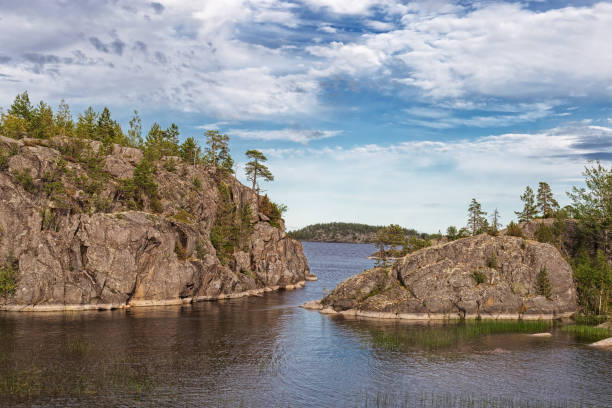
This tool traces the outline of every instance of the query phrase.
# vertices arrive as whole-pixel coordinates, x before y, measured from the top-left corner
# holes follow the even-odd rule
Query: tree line
[[[32,105],[27,91],[17,95],[7,112],[0,111],[0,134],[11,138],[20,139],[25,138],[50,139],[56,137],[97,141],[109,152],[113,144],[141,149],[144,154],[145,164],[141,166],[145,171],[149,164],[167,156],[178,157],[190,164],[204,164],[228,173],[234,173],[234,161],[230,153],[228,136],[216,130],[205,130],[204,135],[206,148],[202,148],[194,137],[188,137],[181,143],[179,139],[180,134],[178,126],[174,123],[164,129],[159,123],[155,122],[143,137],[142,121],[137,110],[134,110],[127,132],[124,132],[119,123],[112,118],[110,111],[106,106],[100,113],[89,106],[75,121],[67,103],[62,99],[56,112],[42,100],[36,105]],[[260,193],[259,183],[263,181],[273,181],[274,177],[266,165],[267,157],[259,150],[249,150],[245,153],[248,160],[245,167],[246,176],[254,192]],[[287,210],[281,206],[279,210]]]

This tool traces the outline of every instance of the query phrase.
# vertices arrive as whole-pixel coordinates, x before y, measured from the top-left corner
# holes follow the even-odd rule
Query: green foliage
[[[267,161],[267,159],[263,154],[263,153],[257,150],[249,150],[244,154],[252,160],[246,163],[245,170],[247,180],[252,182],[252,188],[254,192],[259,190],[257,181],[258,179],[266,181],[273,181],[274,177],[268,168],[262,163]]]
[[[0,146],[0,171],[4,171],[8,169],[9,167],[9,157],[8,153],[4,148]]]
[[[608,320],[608,316],[604,315],[575,315],[571,318],[579,325],[598,325],[603,323],[607,321]]]
[[[484,283],[485,283],[487,278],[485,274],[481,271],[474,271],[472,275],[472,276],[476,282],[477,285]]]
[[[549,185],[545,182],[540,182],[537,193],[537,207],[539,210],[542,217],[547,218],[553,217],[556,211],[559,210],[559,206],[558,202],[554,199],[553,194]]]
[[[259,198],[259,203],[258,207],[259,211],[270,219],[270,225],[280,229],[280,222],[282,219],[282,214],[287,210],[287,206],[277,204],[273,202],[266,195]]]
[[[248,239],[252,233],[253,229],[251,221],[251,210],[247,203],[240,208],[234,200],[231,190],[227,184],[220,182],[218,183],[219,201],[219,205],[213,226],[211,230],[210,237],[211,242],[216,249],[217,257],[224,266],[230,260],[235,249],[244,249],[248,242]]]
[[[477,200],[473,198],[468,208],[468,227],[471,231],[472,235],[475,235],[486,231],[488,226],[488,222],[485,217],[487,213],[481,209],[481,204]]]
[[[229,136],[222,134],[217,130],[207,130],[205,133],[207,147],[205,153],[208,162],[212,164],[215,168],[219,168],[232,171],[233,161],[229,153]]]
[[[508,225],[506,231],[506,235],[511,236],[520,237],[524,237],[523,232],[519,225],[517,224],[513,221],[511,221]]]
[[[179,208],[175,214],[174,214],[173,218],[180,222],[189,224],[193,222],[193,216],[183,208]]]
[[[192,183],[195,188],[199,190],[202,186],[201,182],[199,177],[195,176],[192,179]]]
[[[497,258],[495,254],[492,254],[487,261],[487,267],[492,269],[496,269],[498,267]]]
[[[556,239],[555,234],[553,228],[543,223],[540,223],[535,231],[534,236],[538,242],[547,243],[555,243]]]
[[[0,296],[6,296],[14,293],[16,289],[16,276],[18,272],[19,268],[19,264],[16,258],[9,256],[5,261],[4,265],[0,265]]]
[[[345,242],[373,242],[376,231],[383,227],[370,225],[354,223],[333,222],[331,223],[322,223],[310,225],[298,230],[288,233],[291,237],[298,240],[307,241]],[[406,236],[418,235],[417,231],[413,229],[403,229]]]
[[[531,187],[527,186],[524,193],[520,197],[524,204],[523,210],[514,213],[518,216],[518,222],[528,221],[534,218],[537,214],[537,207],[535,203],[535,198],[534,193]]]
[[[170,159],[164,162],[163,165],[164,169],[170,172],[175,172],[177,169],[176,164],[176,160],[175,162],[174,158],[170,158]]]
[[[536,278],[536,293],[539,295],[544,296],[549,299],[552,295],[552,289],[546,268],[542,267]]]
[[[163,130],[158,123],[154,123],[148,133],[145,140],[144,147],[145,158],[150,161],[155,161],[165,156],[177,156],[179,153],[178,137],[179,133],[178,127],[173,123],[167,129]]]
[[[29,167],[24,169],[20,170],[13,173],[13,177],[15,178],[16,182],[20,184],[27,192],[31,193],[35,193],[37,189],[33,179]]]
[[[180,155],[184,162],[189,163],[193,165],[200,163],[202,161],[201,154],[201,148],[193,137],[189,137],[180,145],[179,152],[180,150]]]
[[[609,295],[612,288],[612,279],[610,267],[602,250],[597,251],[595,259],[592,259],[586,249],[582,247],[574,258],[573,266],[574,274],[574,278],[576,282],[580,305],[586,313],[603,314],[608,310]]]
[[[161,212],[161,203],[158,196],[158,186],[153,176],[155,169],[153,165],[144,157],[136,167],[132,178],[122,180],[118,190],[120,199],[126,202],[128,206],[140,209],[144,208],[145,202],[144,198],[147,197],[150,199],[152,209],[156,212]]]
[[[578,325],[570,325],[562,327],[562,331],[572,334],[577,339],[583,341],[591,342],[595,342],[609,337],[612,335],[608,329],[584,325],[576,324]]]

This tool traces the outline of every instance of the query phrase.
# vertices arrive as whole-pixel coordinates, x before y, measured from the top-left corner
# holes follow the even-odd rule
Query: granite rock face
[[[577,298],[571,268],[554,246],[514,237],[504,236],[494,237],[484,234],[426,248],[406,256],[392,267],[371,269],[344,281],[319,303],[321,308],[331,311],[384,317],[433,318],[479,317],[486,318],[530,318],[567,316],[577,311]],[[549,297],[539,294],[537,277],[542,269],[546,270],[551,290]]]
[[[62,153],[57,141],[16,140],[0,137],[0,150],[11,153],[6,167],[0,170],[0,265],[12,258],[17,260],[18,266],[15,276],[15,291],[0,294],[0,310],[52,310],[180,303],[258,293],[267,290],[300,285],[311,275],[300,242],[289,238],[282,229],[260,220],[255,211],[249,216],[251,228],[239,248],[235,249],[229,258],[221,262],[209,236],[223,201],[218,186],[221,181],[229,189],[231,202],[237,208],[256,208],[257,196],[231,176],[219,174],[213,169],[200,165],[193,166],[176,160],[175,168],[168,170],[161,161],[156,166],[154,179],[158,185],[160,209],[153,213],[148,197],[138,210],[120,198],[121,180],[132,177],[135,166],[143,159],[141,150],[114,146],[103,160],[105,183],[94,196],[82,189],[88,174],[85,164]],[[59,174],[63,201],[60,208],[50,192],[49,173]],[[24,171],[29,171],[33,184],[29,186],[17,177]],[[91,142],[95,151],[101,147]]]

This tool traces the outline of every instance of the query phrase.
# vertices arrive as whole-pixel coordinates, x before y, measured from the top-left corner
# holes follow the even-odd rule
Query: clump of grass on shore
[[[435,326],[417,327],[391,333],[376,330],[372,334],[372,343],[376,346],[388,349],[416,346],[432,350],[451,346],[460,342],[470,340],[480,336],[507,333],[534,333],[548,331],[551,327],[551,322],[547,321],[499,320],[479,320],[477,321],[466,321]]]
[[[595,342],[609,337],[612,335],[608,329],[603,328],[577,324],[578,325],[569,325],[562,328],[562,331],[567,332],[574,335],[577,340],[582,341]]]
[[[607,321],[608,320],[608,316],[604,315],[576,315],[572,317],[576,324],[583,325],[598,325],[603,323]]]

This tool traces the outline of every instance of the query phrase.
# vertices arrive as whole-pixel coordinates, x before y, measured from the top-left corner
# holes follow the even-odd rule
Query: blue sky
[[[33,1],[0,0],[0,104],[6,108],[17,93],[27,90],[35,101],[42,99],[54,105],[65,98],[75,115],[89,105],[108,106],[116,119],[126,126],[133,109],[138,109],[147,127],[156,120],[164,126],[176,121],[183,137],[201,137],[205,129],[217,128],[229,135],[239,178],[243,179],[244,151],[253,147],[265,152],[277,181],[264,186],[273,199],[290,207],[286,217],[290,229],[325,220],[382,224],[395,223],[431,232],[466,224],[466,207],[473,196],[490,212],[498,207],[506,224],[520,207],[519,197],[525,186],[548,181],[562,204],[568,203],[564,193],[579,182],[587,159],[599,158],[609,164],[612,159],[612,10],[611,2],[571,1],[498,2],[490,1],[309,0],[145,1]]]

